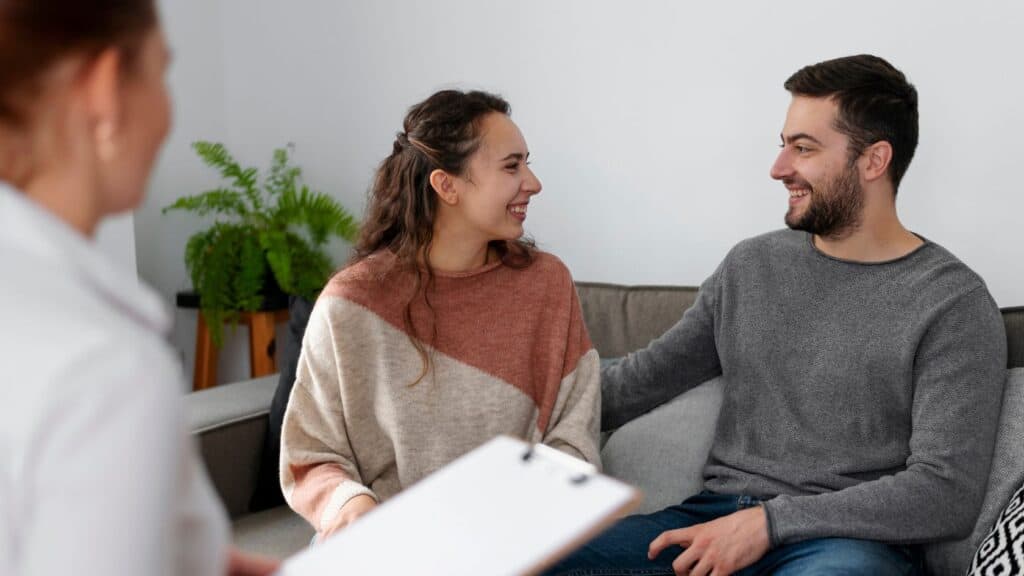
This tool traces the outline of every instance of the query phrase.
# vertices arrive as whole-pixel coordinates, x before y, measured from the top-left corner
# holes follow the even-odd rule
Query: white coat
[[[0,183],[0,575],[193,576],[224,575],[227,561],[227,520],[198,460],[183,419],[181,367],[164,338],[170,317],[155,293],[110,263],[91,241],[10,187]]]

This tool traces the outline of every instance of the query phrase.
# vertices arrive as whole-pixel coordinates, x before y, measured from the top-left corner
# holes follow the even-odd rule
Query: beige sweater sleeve
[[[328,313],[329,307],[322,298],[314,308],[304,337],[296,374],[296,379],[283,420],[280,465],[280,476],[283,493],[290,507],[305,518],[318,531],[323,531],[351,498],[361,494],[377,497],[362,481],[346,431],[341,391],[342,387],[334,346],[335,330]]]
[[[596,350],[591,350],[580,358],[575,370],[563,380],[547,431],[543,434],[542,443],[589,462],[600,469],[599,440],[600,389],[599,376],[599,362]]]

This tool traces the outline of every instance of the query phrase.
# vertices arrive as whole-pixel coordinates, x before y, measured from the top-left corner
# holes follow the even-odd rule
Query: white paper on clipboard
[[[417,575],[422,576],[535,575],[593,537],[639,503],[641,493],[622,482],[596,473],[591,465],[543,445],[532,445],[501,435],[456,460],[375,509],[328,540],[284,561],[279,576]]]

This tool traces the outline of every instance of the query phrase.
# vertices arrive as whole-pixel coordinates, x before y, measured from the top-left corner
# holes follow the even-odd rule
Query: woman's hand
[[[361,494],[352,498],[342,507],[329,527],[319,535],[318,541],[322,541],[348,525],[377,506],[377,502],[371,497],[365,494]]]

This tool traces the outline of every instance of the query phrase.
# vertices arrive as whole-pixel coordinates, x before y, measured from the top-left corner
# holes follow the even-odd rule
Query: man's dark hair
[[[914,155],[918,140],[918,100],[916,88],[906,80],[905,75],[883,59],[873,55],[857,55],[830,60],[803,67],[784,82],[785,89],[795,96],[834,98],[839,106],[835,125],[836,129],[850,138],[850,156],[856,159],[869,145],[886,140],[894,149],[889,171],[894,188],[897,189]]]

